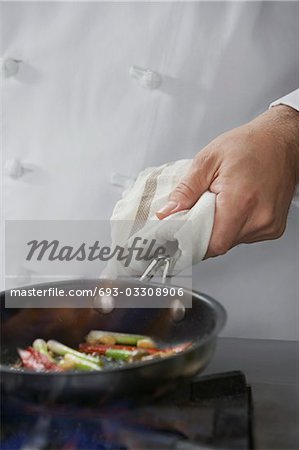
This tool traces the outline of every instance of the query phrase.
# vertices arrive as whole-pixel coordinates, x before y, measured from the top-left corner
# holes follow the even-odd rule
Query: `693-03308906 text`
[[[56,287],[51,287],[44,289],[40,288],[18,289],[10,289],[9,293],[13,297],[21,296],[26,297],[42,297],[46,296],[59,297],[72,297],[81,296],[85,297],[108,296],[116,297],[120,295],[124,295],[128,297],[149,297],[153,296],[160,297],[173,297],[178,296],[182,297],[184,294],[183,288],[171,287],[166,286],[162,287],[155,286],[133,287],[128,287],[121,289],[117,287],[96,287],[92,289],[63,289]]]

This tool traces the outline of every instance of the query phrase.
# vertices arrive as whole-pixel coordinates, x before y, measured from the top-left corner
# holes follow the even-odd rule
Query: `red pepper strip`
[[[101,355],[105,355],[106,351],[109,349],[113,349],[124,350],[129,351],[144,350],[149,354],[152,354],[157,353],[161,350],[157,349],[139,349],[135,346],[115,345],[93,344],[85,343],[81,343],[79,346],[79,351],[86,353],[96,353]]]
[[[111,348],[116,349],[129,351],[133,351],[137,349],[137,346],[112,345],[96,344],[82,343],[79,346],[79,351],[86,353],[96,353],[101,355],[105,355],[106,351]],[[144,349],[149,355],[152,354],[160,353],[179,352],[183,351],[189,347],[192,343],[188,342],[188,343],[181,344],[173,347],[160,349],[158,348],[152,348],[154,349],[148,348]]]
[[[63,370],[59,366],[48,359],[46,355],[43,354],[31,347],[26,348],[28,349],[18,349],[19,355],[22,361],[22,363],[25,368],[34,370],[38,372],[49,371],[54,371],[59,372]]]

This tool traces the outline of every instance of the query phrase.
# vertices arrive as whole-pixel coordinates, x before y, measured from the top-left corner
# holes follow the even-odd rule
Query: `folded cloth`
[[[179,182],[186,174],[191,165],[192,160],[180,160],[175,162],[168,163],[161,166],[148,168],[141,172],[133,186],[124,193],[122,198],[115,206],[111,219],[111,226],[112,248],[118,246],[129,248],[137,237],[144,250],[143,255],[149,250],[146,260],[133,257],[126,267],[123,261],[110,260],[102,275],[112,277],[127,275],[137,276],[144,272],[150,261],[148,256],[155,257],[157,248],[163,246],[172,258],[172,274],[175,274],[202,260],[206,253],[213,228],[215,205],[215,194],[206,191],[191,209],[176,213],[162,220],[156,218],[156,212],[166,204],[169,195]]]

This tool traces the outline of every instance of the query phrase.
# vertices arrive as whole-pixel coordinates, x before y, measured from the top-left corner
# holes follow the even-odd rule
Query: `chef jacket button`
[[[19,159],[14,158],[16,159],[11,159],[6,161],[5,166],[5,173],[12,178],[18,178],[22,176],[24,172],[24,168]]]
[[[131,177],[117,173],[113,173],[111,176],[111,183],[112,185],[126,189],[130,188],[134,183],[135,181],[135,179]]]
[[[19,65],[21,61],[11,58],[6,58],[2,60],[2,72],[6,78],[8,78],[14,76],[18,73],[19,69]]]
[[[142,87],[151,90],[157,89],[161,84],[162,80],[160,74],[150,69],[145,69],[135,66],[131,66],[129,72],[131,77],[137,80]]]

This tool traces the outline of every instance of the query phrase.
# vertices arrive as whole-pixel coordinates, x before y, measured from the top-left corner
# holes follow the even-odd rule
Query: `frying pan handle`
[[[173,267],[174,261],[168,256],[164,256],[153,259],[140,277],[138,281],[145,282],[149,282],[154,276],[160,268],[163,268],[162,275],[162,284],[166,284],[167,278],[169,274],[171,267]],[[181,300],[176,298],[171,303],[170,308],[171,316],[174,322],[178,322],[182,321],[185,317],[186,312],[186,308]],[[109,297],[109,302],[106,306],[107,297],[100,297],[100,299],[97,298],[97,304],[94,308],[99,312],[107,314],[111,312],[114,308],[114,304],[113,299],[111,304],[111,297]]]
[[[163,268],[162,277],[162,284],[166,284],[167,276],[169,276],[170,270],[174,263],[169,256],[165,256],[153,259],[139,279],[139,281],[145,282],[149,282],[151,279],[157,272],[161,268]],[[171,304],[170,309],[172,318],[174,322],[178,322],[182,321],[185,317],[186,309],[183,303],[180,299],[174,299]]]
[[[162,278],[162,284],[165,284],[171,265],[171,260],[169,256],[162,256],[164,257],[159,257],[152,260],[148,266],[139,279],[139,281],[145,282],[149,282],[157,272],[159,269],[163,267]]]

